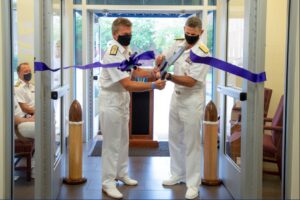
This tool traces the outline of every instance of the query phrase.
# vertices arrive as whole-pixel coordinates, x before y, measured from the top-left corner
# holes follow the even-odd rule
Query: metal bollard
[[[203,185],[210,185],[212,186],[221,184],[221,180],[218,177],[218,152],[217,148],[218,144],[217,145],[218,139],[218,117],[217,110],[215,104],[211,101],[206,105],[205,109],[205,113],[203,125],[203,130],[204,138],[203,136],[204,144],[204,175],[202,181]]]
[[[70,107],[69,114],[69,177],[64,178],[63,181],[65,184],[69,184],[73,185],[85,183],[87,180],[86,178],[82,177],[82,123],[83,125],[82,118],[82,111],[80,103],[76,100],[74,100],[71,105]]]

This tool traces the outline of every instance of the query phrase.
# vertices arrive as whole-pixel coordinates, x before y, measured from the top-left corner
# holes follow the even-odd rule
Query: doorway
[[[10,92],[6,93],[7,94]],[[298,32],[299,32],[299,31],[298,30]],[[9,182],[9,181],[8,180],[8,182]]]
[[[36,175],[34,139],[35,131],[35,114],[34,112],[35,108],[34,104],[35,99],[34,94],[35,89],[34,80],[34,33],[34,9],[33,2],[26,2],[18,0],[11,0],[12,51],[12,75],[13,85],[12,90],[14,106],[13,115],[14,122],[13,141],[14,150],[13,161],[13,169],[14,171],[12,180],[14,187],[13,194],[14,198],[25,198],[29,199],[34,198],[35,177]],[[33,78],[25,85],[23,74],[28,72],[29,69]]]
[[[92,45],[93,58],[89,58],[93,60],[93,62],[100,61],[106,49],[107,43],[111,39],[110,30],[110,25],[116,17],[128,17],[133,23],[133,29],[134,33],[133,42],[133,51],[136,52],[141,53],[147,50],[154,50],[156,55],[163,53],[162,51],[166,49],[175,42],[175,39],[183,38],[183,28],[186,18],[192,15],[189,11],[185,11],[185,14],[171,13],[175,11],[155,11],[158,13],[145,13],[134,11],[122,14],[107,10],[105,13],[96,11],[90,14],[90,18],[93,22],[88,24],[92,25],[92,34],[88,35],[94,39],[88,39],[88,43]],[[168,83],[166,87],[163,91],[154,91],[154,125],[153,130],[154,138],[159,141],[168,141],[168,119],[169,105],[174,86],[173,83]],[[100,91],[99,88],[98,78],[100,71],[99,69],[94,69],[90,85],[93,85],[93,95],[88,96],[94,96],[93,103],[94,112],[90,112],[92,116],[89,117],[94,120],[93,129],[93,136],[89,136],[90,139],[94,138],[97,133],[101,133],[101,126],[99,123],[98,111],[99,104],[97,103]],[[213,56],[215,53],[216,12],[214,9],[207,12],[206,18],[207,28],[202,40],[207,41],[208,44]],[[212,70],[207,74],[206,93],[206,103],[212,99],[213,81],[213,72]],[[75,23],[76,39],[78,34],[80,34],[82,25],[82,18],[81,11],[75,11],[75,16],[74,17]],[[78,73],[77,79],[78,89],[78,98],[81,99],[82,87],[81,83],[83,80],[82,73],[80,70],[76,70]],[[147,62],[144,68],[151,68],[154,63],[152,62]],[[196,13],[201,18],[203,18],[202,10]],[[82,41],[79,37],[76,44],[80,45]],[[76,46],[76,53],[81,50]]]

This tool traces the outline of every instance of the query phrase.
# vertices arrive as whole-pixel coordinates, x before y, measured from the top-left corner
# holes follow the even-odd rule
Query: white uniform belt
[[[191,94],[200,93],[203,91],[198,89],[196,90],[181,90],[175,89],[174,92],[178,95],[187,95]]]
[[[117,93],[123,92],[127,92],[125,89],[121,88],[113,87],[105,88],[101,87],[102,92],[103,91],[110,92],[119,92]]]

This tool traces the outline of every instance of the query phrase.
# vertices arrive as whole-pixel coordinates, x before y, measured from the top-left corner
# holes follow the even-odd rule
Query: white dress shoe
[[[162,184],[166,186],[170,186],[175,185],[181,182],[182,182],[182,178],[175,176],[171,176],[169,179],[165,180],[164,180]]]
[[[108,188],[102,187],[102,191],[110,197],[117,199],[119,199],[123,198],[122,192],[121,194],[118,189],[115,187]]]
[[[185,193],[185,198],[188,199],[193,199],[197,197],[198,197],[198,188],[194,187],[189,187],[187,190],[186,195]]]
[[[130,186],[134,186],[138,184],[138,181],[130,178],[127,176],[123,177],[118,177],[117,180],[119,180],[123,182],[125,184]]]

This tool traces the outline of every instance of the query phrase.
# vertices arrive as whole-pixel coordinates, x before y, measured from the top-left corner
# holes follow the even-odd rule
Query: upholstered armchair
[[[281,96],[281,98],[273,118],[265,118],[265,122],[263,140],[263,160],[267,162],[273,162],[277,164],[278,170],[277,172],[265,171],[263,172],[274,174],[281,176],[282,162],[282,145],[283,123],[283,116],[284,100],[284,96]],[[269,134],[266,133],[267,130],[272,132]],[[271,125],[267,124],[271,123]]]
[[[233,125],[235,125],[237,123],[241,122],[241,111],[240,102],[236,102],[233,107],[232,110],[230,123]],[[269,107],[272,95],[272,89],[266,88],[264,88],[264,118],[267,118],[269,109]]]
[[[14,145],[15,153],[14,155],[16,159],[14,163],[15,169],[16,170],[22,170],[26,171],[26,177],[27,181],[30,181],[31,179],[31,160],[33,156],[35,148],[34,147],[34,139],[28,138],[23,137],[19,132],[17,128],[18,127],[15,127],[15,131],[16,137],[14,141]],[[26,159],[26,166],[18,166],[19,161],[23,158],[24,156]]]

